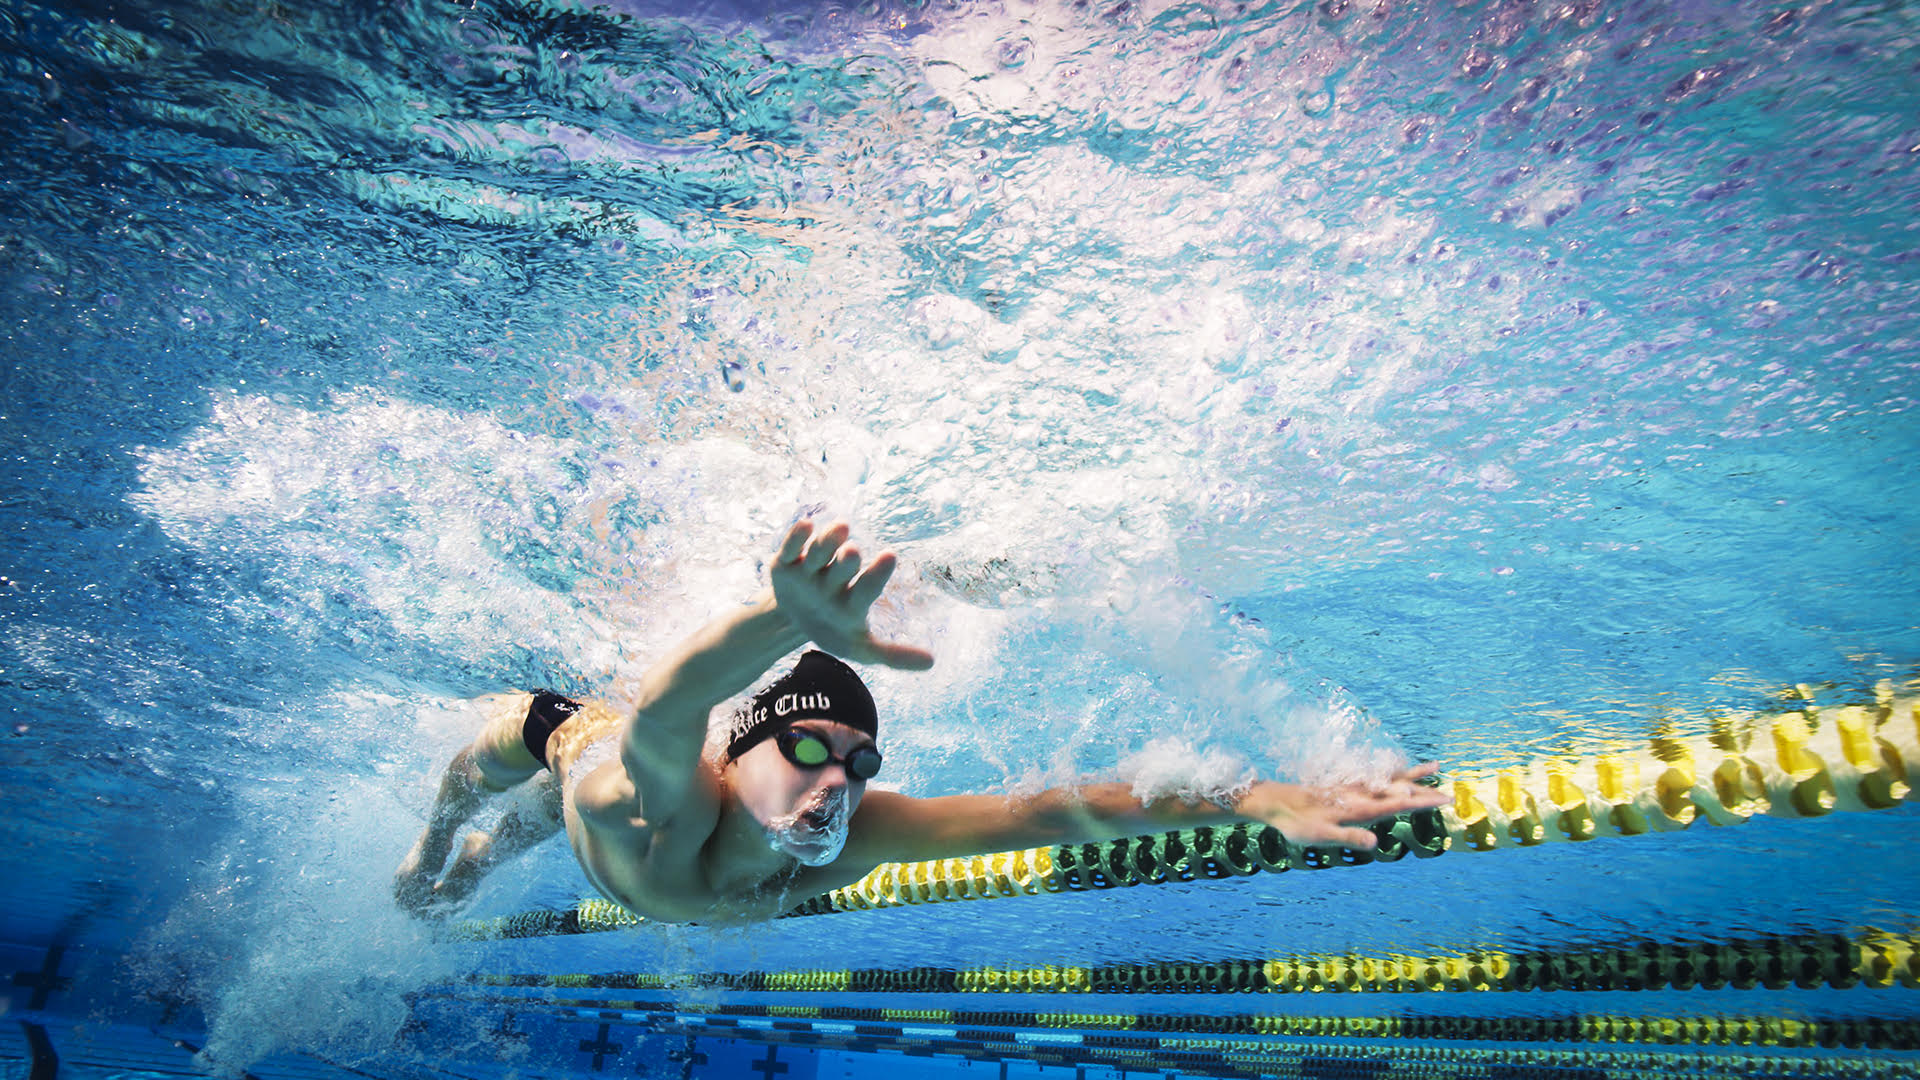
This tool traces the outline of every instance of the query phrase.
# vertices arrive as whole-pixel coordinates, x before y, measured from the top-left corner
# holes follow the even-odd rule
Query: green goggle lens
[[[872,746],[862,746],[843,759],[835,757],[826,743],[819,738],[806,732],[789,729],[779,733],[775,740],[783,755],[793,764],[807,768],[819,768],[834,762],[843,765],[850,779],[866,780],[877,774],[882,763],[882,755]]]

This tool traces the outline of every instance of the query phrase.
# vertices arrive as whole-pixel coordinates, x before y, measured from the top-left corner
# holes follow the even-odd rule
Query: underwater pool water
[[[393,911],[387,878],[422,822],[433,773],[473,730],[463,699],[515,685],[619,697],[660,650],[752,591],[775,536],[799,512],[845,515],[904,561],[878,623],[938,655],[930,674],[876,673],[892,786],[914,796],[1129,778],[1143,791],[1212,790],[1253,774],[1321,781],[1438,759],[1450,778],[1546,772],[1626,760],[1649,786],[1679,746],[1791,764],[1782,722],[1834,740],[1849,707],[1895,702],[1875,723],[1910,726],[1919,645],[1920,427],[1910,418],[1920,377],[1920,8],[1901,3],[679,3],[0,4],[9,138],[0,143],[0,668],[9,752],[0,763],[0,937],[10,969],[0,1069],[152,1073],[751,1076],[953,1072],[1237,1075],[1566,1075],[1911,1070],[1916,971],[1828,979],[1816,940],[1857,976],[1878,941],[1913,943],[1912,808],[1856,809],[1871,777],[1834,755],[1840,810],[1474,853],[1459,815],[1444,859],[802,917],[737,931],[662,927],[467,941]],[[1687,975],[1471,989],[1509,976],[1454,974],[1418,994],[1371,973],[1336,992],[1286,992],[1278,958],[1606,957],[1663,945],[1694,950]],[[1233,963],[1263,971],[1244,994],[1141,981],[1122,995],[952,983],[953,974]],[[557,841],[494,875],[461,924],[570,908],[589,891]],[[749,973],[944,971],[912,991],[892,975],[830,992]],[[1779,987],[1723,982],[1711,953],[1801,967]]]

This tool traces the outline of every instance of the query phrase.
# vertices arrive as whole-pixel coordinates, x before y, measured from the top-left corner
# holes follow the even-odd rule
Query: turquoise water
[[[213,1059],[238,1068],[301,1052],[376,1070],[499,1056],[451,1020],[426,1020],[426,1050],[395,1043],[418,999],[469,974],[1138,963],[1315,953],[1607,947],[1641,941],[1912,929],[1910,808],[1235,882],[833,916],[723,933],[672,928],[480,945],[447,943],[390,910],[385,881],[421,821],[432,773],[471,733],[462,698],[532,684],[616,697],[663,647],[751,592],[775,536],[802,507],[848,516],[905,564],[881,627],[936,651],[929,675],[877,674],[891,784],[910,794],[1031,789],[1096,776],[1205,789],[1247,775],[1368,776],[1407,758],[1481,769],[1707,733],[1712,716],[1777,711],[1794,684],[1837,706],[1916,678],[1920,292],[1920,8],[1895,4],[1312,4],[565,5],[0,5],[10,130],[1,152],[0,673],[8,715],[0,934],[28,971],[57,942],[80,972],[68,1009],[106,1018],[177,1000]],[[1291,997],[928,995],[910,1008],[1334,1015],[1748,1015],[1912,1019],[1911,989]],[[558,843],[497,874],[468,915],[568,906],[586,889]],[[688,1010],[771,998],[683,990]],[[867,996],[793,996],[788,1003],[881,1007]],[[512,1067],[592,1072],[572,1055]]]

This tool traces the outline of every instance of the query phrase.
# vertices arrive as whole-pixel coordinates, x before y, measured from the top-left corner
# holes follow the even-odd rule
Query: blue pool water
[[[931,674],[876,673],[892,786],[911,795],[1035,789],[1095,776],[1201,789],[1257,774],[1312,780],[1373,775],[1413,758],[1465,773],[1707,736],[1719,718],[1778,714],[1797,685],[1827,708],[1912,689],[1920,654],[1920,428],[1911,417],[1920,383],[1920,9],[1904,3],[742,3],[10,3],[0,6],[9,137],[0,144],[0,698],[8,712],[0,823],[1,945],[16,970],[0,1067],[30,1075],[41,1029],[72,1071],[549,1075],[739,1075],[773,1045],[803,1074],[861,1076],[904,1067],[872,1046],[800,1045],[601,1013],[634,996],[709,1019],[748,1006],[1205,1016],[1917,1018],[1911,987],[1307,995],[780,994],[714,989],[475,992],[470,976],[1126,965],[1308,955],[1615,949],[1641,943],[1914,932],[1911,807],[1243,880],[832,915],[730,931],[667,927],[496,942],[453,942],[391,909],[387,881],[428,805],[432,773],[472,732],[462,699],[514,685],[618,696],[665,646],[750,593],[777,532],[803,507],[845,516],[904,560],[880,626],[936,651]],[[558,842],[495,875],[466,917],[567,908],[588,891]],[[1327,1039],[1291,1075],[1329,1075],[1374,1053],[1461,1070],[1482,1059],[1416,1057],[1449,1042]],[[1913,1056],[1885,1043],[1794,1052],[1832,1075]],[[1005,1053],[911,1059],[925,1073],[1054,1067]],[[1015,1024],[1032,1046],[1077,1029]],[[1517,1069],[1534,1044],[1483,1047]]]

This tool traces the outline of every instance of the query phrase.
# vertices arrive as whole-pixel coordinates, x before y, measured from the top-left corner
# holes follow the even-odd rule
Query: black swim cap
[[[877,712],[872,696],[856,672],[845,663],[819,650],[808,650],[791,670],[758,692],[736,716],[733,735],[726,750],[727,761],[734,760],[766,738],[798,720],[817,719],[841,723],[877,738]]]

